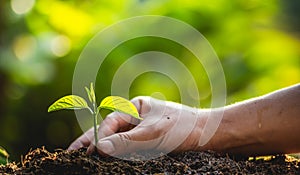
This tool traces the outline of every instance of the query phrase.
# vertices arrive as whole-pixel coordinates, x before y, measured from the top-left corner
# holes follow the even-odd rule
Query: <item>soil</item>
[[[53,153],[48,152],[45,148],[39,148],[29,152],[28,154],[23,157],[21,162],[17,163],[10,163],[5,166],[0,166],[0,174],[37,174],[41,175],[78,174],[82,175],[87,174],[170,174],[300,174],[300,160],[284,155],[271,156],[270,160],[255,159],[251,161],[247,159],[241,160],[236,160],[226,155],[222,155],[212,152],[187,152],[174,155],[162,155],[156,158],[149,160],[143,160],[137,161],[125,160],[112,157],[102,157],[97,154],[89,155],[85,154],[86,149],[84,148],[75,151],[57,150]],[[139,157],[134,153],[129,156]]]

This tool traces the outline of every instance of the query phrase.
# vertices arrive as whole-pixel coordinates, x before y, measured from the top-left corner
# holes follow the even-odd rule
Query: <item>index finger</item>
[[[134,118],[129,115],[117,112],[113,112],[106,117],[100,125],[98,129],[98,136],[99,140],[103,138],[107,137],[116,133],[119,132],[127,131],[133,128],[138,124],[138,120],[134,120]],[[95,151],[95,147],[94,143],[95,143],[94,139],[92,139],[87,150],[87,154],[90,154]]]
[[[132,117],[132,116],[125,114],[117,112],[113,112],[106,117],[100,125],[99,129],[98,130],[99,135],[99,139],[109,136],[118,132],[121,132],[126,131],[131,129],[139,123],[139,120]]]
[[[94,135],[93,132],[93,128],[91,128],[87,131],[73,142],[72,142],[68,148],[68,150],[73,150],[78,149],[82,147],[86,147],[89,146],[92,139]]]

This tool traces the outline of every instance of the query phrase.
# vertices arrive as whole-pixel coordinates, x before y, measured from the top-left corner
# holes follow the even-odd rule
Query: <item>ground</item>
[[[212,152],[187,152],[174,155],[162,155],[154,159],[148,160],[133,161],[120,159],[112,157],[102,157],[97,154],[89,155],[85,154],[86,149],[84,148],[75,151],[57,150],[53,153],[48,152],[45,148],[39,148],[28,152],[28,155],[23,156],[22,161],[18,163],[13,162],[5,166],[0,166],[0,174],[37,174],[44,175],[71,174],[78,174],[82,175],[87,174],[166,174],[300,174],[300,160],[283,155],[272,156],[270,160],[265,160],[261,159],[256,161],[245,159],[241,160],[237,160],[227,155],[222,155]],[[128,156],[137,157],[137,152]]]

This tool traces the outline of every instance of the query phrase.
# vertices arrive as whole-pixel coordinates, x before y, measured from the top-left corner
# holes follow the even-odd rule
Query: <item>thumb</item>
[[[139,129],[135,130],[132,130],[125,132],[114,134],[110,136],[104,138],[98,141],[97,146],[97,150],[100,154],[105,155],[115,156],[118,155],[122,155],[133,152],[137,151],[146,150],[151,150],[157,148],[160,142],[161,144],[162,137],[158,138],[146,138],[144,133],[146,132],[141,130],[143,129]],[[149,131],[148,134],[149,136]]]

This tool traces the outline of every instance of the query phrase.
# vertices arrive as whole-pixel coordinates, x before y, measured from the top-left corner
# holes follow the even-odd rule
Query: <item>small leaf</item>
[[[89,108],[87,103],[82,97],[74,95],[70,95],[63,97],[58,100],[51,105],[48,109],[48,112],[57,111],[57,110],[66,109],[87,109]]]
[[[95,94],[93,83],[90,84],[90,88],[89,90],[86,86],[85,89],[88,95],[88,97],[91,103],[95,104],[96,103],[96,99]]]
[[[100,105],[99,108],[108,109],[114,111],[116,111],[124,113],[132,116],[138,119],[142,120],[142,118],[140,117],[136,108],[131,102],[121,97],[115,96],[108,96],[102,100]]]
[[[92,103],[91,93],[89,88],[85,87],[85,89],[88,95],[89,101]]]
[[[96,103],[96,96],[95,95],[94,86],[92,82],[90,85],[90,91],[93,103]]]
[[[9,157],[9,155],[6,150],[2,147],[0,145],[0,156],[7,158]]]

